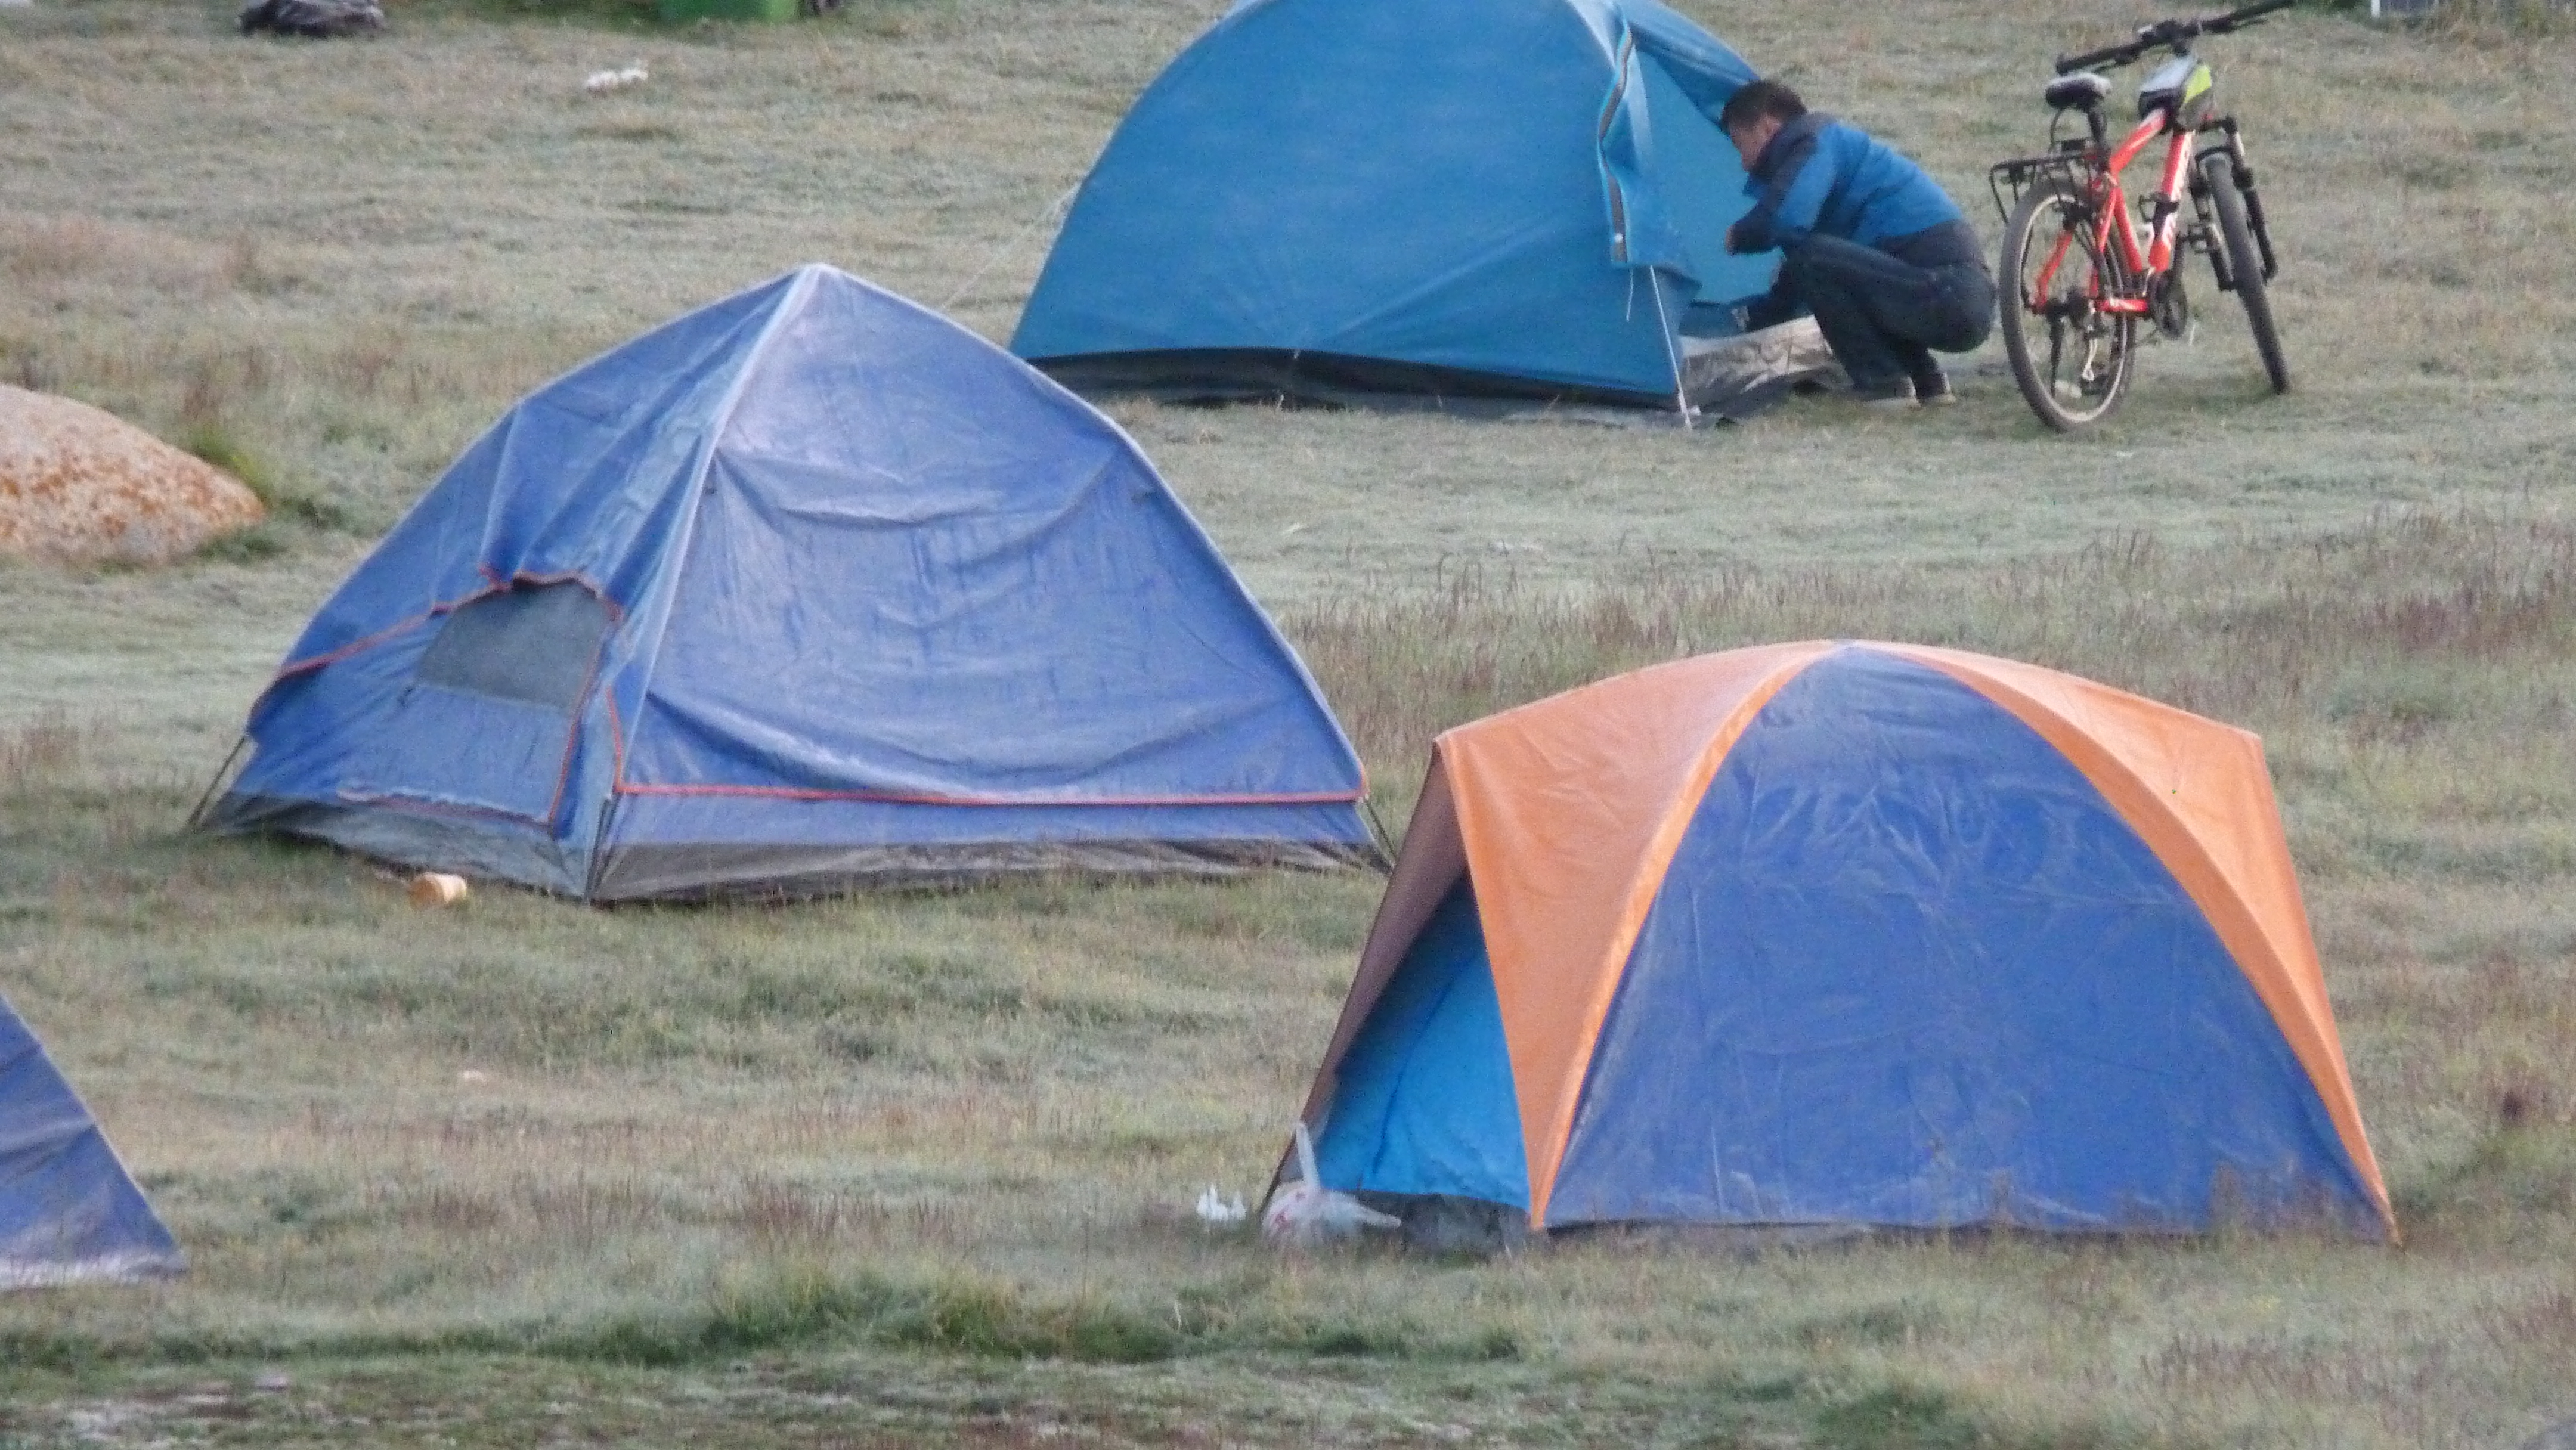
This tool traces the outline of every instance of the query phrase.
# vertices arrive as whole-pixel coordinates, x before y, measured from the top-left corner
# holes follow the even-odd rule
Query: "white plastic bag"
[[[621,69],[600,70],[592,73],[585,79],[584,89],[588,94],[598,95],[642,84],[649,80],[649,73],[641,61],[636,61]]]
[[[1366,1229],[1401,1229],[1402,1220],[1366,1207],[1350,1195],[1322,1187],[1309,1130],[1302,1121],[1293,1130],[1300,1173],[1299,1180],[1281,1185],[1272,1195],[1262,1215],[1262,1232],[1268,1241],[1282,1247],[1305,1248],[1351,1238]]]

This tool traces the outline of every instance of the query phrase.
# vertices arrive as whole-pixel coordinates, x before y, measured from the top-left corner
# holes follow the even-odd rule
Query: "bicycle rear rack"
[[[2043,181],[2063,182],[2080,197],[2086,194],[2086,185],[2091,173],[2087,161],[2088,143],[2077,137],[2059,142],[2057,149],[2049,153],[2007,160],[1990,168],[1989,188],[2000,218],[2007,221],[2031,187]]]

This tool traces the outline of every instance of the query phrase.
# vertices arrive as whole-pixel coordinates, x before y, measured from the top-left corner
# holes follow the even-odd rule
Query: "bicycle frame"
[[[2172,126],[2155,218],[2146,247],[2139,245],[2134,217],[2119,181],[2129,165],[2169,128],[2170,112],[2161,108],[2142,121],[2110,155],[2093,182],[2093,200],[2100,209],[2096,241],[2105,255],[2118,255],[2130,275],[2144,281],[2172,269],[2182,200],[2195,150],[2195,132]],[[2103,312],[2145,316],[2151,307],[2143,290],[2138,295],[2101,297],[2095,303]],[[2062,234],[2034,284],[2045,295],[2074,238]]]

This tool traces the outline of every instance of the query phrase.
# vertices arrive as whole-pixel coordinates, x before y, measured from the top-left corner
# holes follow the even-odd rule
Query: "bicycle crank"
[[[2187,341],[2192,333],[2191,309],[2181,273],[2177,270],[2165,272],[2152,280],[2149,295],[2150,314],[2160,335],[2170,340]]]

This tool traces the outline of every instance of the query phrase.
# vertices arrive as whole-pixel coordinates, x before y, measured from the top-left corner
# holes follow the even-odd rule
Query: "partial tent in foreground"
[[[0,1291],[94,1283],[131,1282],[183,1273],[186,1260],[90,1114],[23,1020],[0,997]]]
[[[1332,868],[1379,860],[1359,813],[1362,767],[1306,669],[1134,443],[1092,407],[952,321],[835,269],[811,265],[669,323],[537,390],[470,447],[319,611],[249,715],[246,760],[200,815],[212,830],[305,835],[403,865],[509,881],[596,901],[981,881],[1036,873],[1220,875],[1273,866]]]
[[[1769,289],[1779,256],[1730,256],[1725,231],[1750,207],[1741,160],[1714,118],[1755,71],[1721,40],[1656,0],[1243,0],[1176,58],[1136,101],[1080,188],[1015,332],[1012,349],[1086,395],[1134,393],[1181,401],[1272,399],[1485,413],[1572,407],[1744,416],[1802,381],[1840,376],[1812,320],[1745,335],[1731,305]]]
[[[1462,1222],[1509,1235],[1627,1224],[2191,1233],[2230,1224],[2315,1226],[2393,1241],[2397,1224],[2359,1112],[2257,737],[2057,671],[1962,652],[1890,644],[1809,643],[1742,649],[1641,670],[1445,732],[1302,1119],[1314,1133],[1321,1185],[1445,1233]]]

